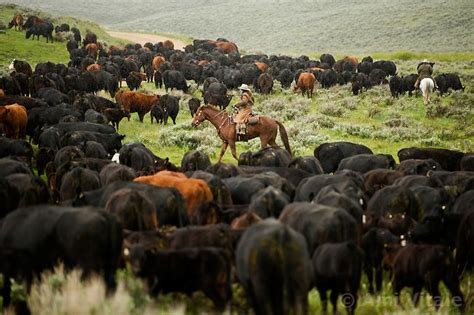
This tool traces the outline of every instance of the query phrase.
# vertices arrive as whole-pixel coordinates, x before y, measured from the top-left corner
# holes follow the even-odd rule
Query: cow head
[[[33,33],[33,32],[32,28],[30,28],[26,31],[25,38],[28,39],[29,39]]]

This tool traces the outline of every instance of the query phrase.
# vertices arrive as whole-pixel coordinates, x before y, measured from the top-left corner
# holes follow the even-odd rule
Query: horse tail
[[[291,148],[290,147],[287,133],[285,128],[281,122],[275,120],[276,123],[278,124],[280,136],[284,144],[286,150],[289,152],[290,156],[292,156]]]

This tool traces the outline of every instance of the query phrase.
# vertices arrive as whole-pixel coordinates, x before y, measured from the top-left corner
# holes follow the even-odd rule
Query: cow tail
[[[280,136],[282,141],[283,141],[285,148],[292,157],[291,147],[290,149],[290,147],[287,133],[285,128],[281,122],[277,121],[275,122],[278,124]]]

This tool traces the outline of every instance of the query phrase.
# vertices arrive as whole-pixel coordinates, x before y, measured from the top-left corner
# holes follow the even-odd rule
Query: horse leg
[[[236,147],[236,146],[235,142],[231,142],[230,145],[232,155],[237,161],[239,160],[237,156]]]
[[[227,148],[228,144],[227,142],[223,142],[221,146],[221,151],[218,158],[218,162],[220,162]]]

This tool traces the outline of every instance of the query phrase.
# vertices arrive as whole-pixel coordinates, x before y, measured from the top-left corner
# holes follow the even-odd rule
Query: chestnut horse
[[[237,140],[236,125],[232,120],[231,116],[224,110],[220,110],[211,105],[201,105],[198,109],[193,118],[191,126],[196,127],[205,120],[210,121],[216,128],[219,136],[223,142],[218,160],[220,162],[228,146],[230,145],[232,156],[238,160],[235,144]],[[288,140],[288,137],[285,129],[281,122],[275,120],[265,116],[259,116],[259,121],[257,124],[247,125],[247,139],[260,138],[262,150],[268,145],[273,146],[277,146],[275,141],[278,131],[279,131],[286,150],[292,155]]]

